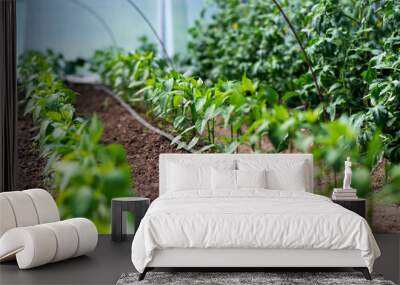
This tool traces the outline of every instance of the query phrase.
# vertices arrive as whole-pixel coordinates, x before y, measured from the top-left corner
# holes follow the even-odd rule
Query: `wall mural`
[[[357,190],[357,196],[368,198],[368,220],[377,232],[400,232],[400,101],[399,44],[400,7],[397,1],[387,0],[368,5],[368,1],[312,1],[302,0],[286,2],[281,7],[267,1],[216,0],[206,8],[188,30],[189,39],[186,51],[167,56],[168,51],[146,37],[141,37],[135,50],[115,47],[99,49],[90,58],[69,60],[56,51],[40,52],[28,51],[20,58],[19,69],[21,108],[19,119],[19,188],[42,187],[50,190],[59,205],[63,218],[82,216],[93,219],[100,232],[109,232],[111,197],[138,195],[155,199],[158,194],[158,154],[168,152],[269,153],[313,153],[315,168],[315,193],[330,196],[335,187],[342,187],[346,158],[352,166],[352,175],[347,168],[346,184]],[[87,75],[77,84],[76,73]]]

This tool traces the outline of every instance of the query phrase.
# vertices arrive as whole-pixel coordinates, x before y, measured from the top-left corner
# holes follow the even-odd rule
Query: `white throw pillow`
[[[211,168],[203,166],[188,166],[183,164],[179,164],[170,162],[167,166],[168,168],[168,174],[167,187],[168,191],[174,191],[197,190],[207,190],[211,189]]]
[[[267,181],[266,170],[256,171],[258,170],[245,171],[247,170],[240,170],[218,169],[212,168],[211,173],[212,189],[215,191],[220,191],[225,190],[232,191],[237,190],[243,188],[267,188]]]
[[[269,161],[258,159],[249,160],[239,159],[237,163],[238,163],[238,170],[259,170],[266,169],[267,177],[267,188],[274,190],[305,191],[308,187],[309,182],[308,179],[309,174],[307,172],[308,170],[306,162],[303,160],[279,159],[269,160]]]
[[[212,168],[211,173],[212,188],[214,191],[217,190],[227,190],[229,191],[236,190],[236,170],[226,169],[220,169]]]
[[[236,170],[236,174],[237,188],[267,188],[267,172],[264,168],[263,170]]]
[[[222,169],[236,169],[236,160],[219,158],[221,159],[209,159],[206,154],[202,159],[196,158],[193,154],[194,160],[190,155],[186,155],[181,158],[172,159],[166,162],[166,175],[165,183],[166,191],[177,191],[192,190],[211,191],[211,168]]]

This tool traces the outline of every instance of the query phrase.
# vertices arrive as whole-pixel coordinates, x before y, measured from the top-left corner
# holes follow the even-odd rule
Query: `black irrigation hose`
[[[89,13],[100,22],[100,23],[106,31],[110,38],[112,42],[112,44],[115,48],[117,46],[117,42],[115,37],[111,29],[104,19],[100,16],[97,12],[87,5],[83,3],[78,0],[71,0],[71,1],[85,10]]]
[[[163,52],[169,64],[172,69],[176,69],[172,60],[169,56],[164,43],[159,36],[156,31],[154,27],[149,20],[144,14],[140,8],[131,0],[127,0],[127,1],[140,15],[147,24],[159,42],[163,50]]]

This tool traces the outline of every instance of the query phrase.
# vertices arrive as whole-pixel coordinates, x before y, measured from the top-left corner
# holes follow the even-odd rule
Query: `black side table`
[[[135,231],[138,229],[140,222],[144,216],[150,204],[150,199],[141,197],[124,197],[120,198],[112,198],[112,241],[123,241],[126,237],[126,230],[127,218],[126,211],[130,211],[134,214],[135,224]]]
[[[345,208],[356,213],[364,218],[366,217],[366,201],[365,199],[357,198],[358,199],[346,200],[338,200],[332,199],[333,202],[340,205]]]

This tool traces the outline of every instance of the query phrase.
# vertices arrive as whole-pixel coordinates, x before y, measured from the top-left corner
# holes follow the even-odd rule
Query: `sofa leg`
[[[138,281],[142,281],[145,277],[146,274],[148,270],[146,267],[143,272],[139,274]]]
[[[360,271],[362,272],[366,280],[372,280],[371,276],[367,267],[358,267],[353,269],[356,269],[354,270]]]

